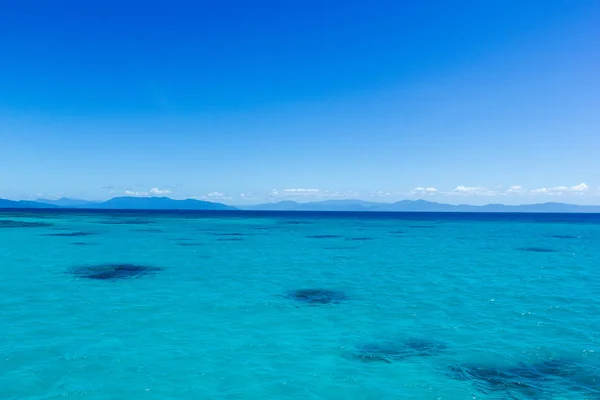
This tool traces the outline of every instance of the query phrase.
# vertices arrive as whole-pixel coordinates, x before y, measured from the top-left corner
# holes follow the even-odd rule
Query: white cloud
[[[145,192],[141,191],[125,190],[124,194],[128,196],[139,197],[163,196],[171,193],[171,191],[166,189],[152,188],[150,190]]]
[[[292,188],[282,190],[274,189],[269,193],[268,197],[275,198],[295,199],[310,198],[311,200],[322,199],[343,199],[356,198],[359,194],[353,191],[333,191],[310,188]]]
[[[148,193],[146,192],[137,192],[129,190],[127,190],[123,193],[128,196],[139,197],[148,197]]]
[[[269,196],[274,197],[313,197],[320,195],[321,193],[320,189],[308,188],[290,188],[281,190],[274,189],[270,192]]]
[[[530,191],[530,193],[535,194],[548,193],[549,191],[549,189],[545,188],[540,188],[538,189],[534,189]]]
[[[53,200],[57,200],[63,197],[65,197],[66,196],[61,193],[56,193],[48,195],[43,194],[45,193],[39,192],[35,194],[37,195],[36,196],[35,199],[38,199],[43,198]]]
[[[471,187],[461,186],[457,186],[454,190],[454,192],[461,193],[475,193],[475,192],[480,189],[477,187]]]
[[[332,199],[354,199],[358,197],[360,193],[353,191],[327,191],[323,192],[324,197]]]
[[[291,189],[284,189],[283,192],[288,193],[308,194],[317,193],[319,192],[319,189],[315,189],[299,188],[295,188]]]
[[[170,190],[166,189],[160,190],[162,189],[156,188],[152,188],[149,192],[150,195],[163,195],[170,194],[171,192]]]
[[[376,197],[385,197],[393,195],[389,192],[381,190],[374,192],[371,195],[371,196]]]
[[[240,193],[239,196],[240,199],[248,201],[250,200],[254,200],[255,198],[255,196],[251,193]]]
[[[525,189],[521,186],[515,185],[509,187],[504,194],[520,194],[525,193]]]
[[[223,201],[232,200],[232,197],[227,195],[223,192],[213,191],[214,192],[209,192],[208,194],[200,196],[194,196],[191,198],[202,200],[215,202],[218,201]]]
[[[570,191],[575,191],[579,192],[586,191],[590,188],[589,187],[587,184],[583,183],[580,184],[575,186],[574,186],[570,188]]]
[[[433,195],[437,193],[439,191],[435,188],[431,187],[416,187],[410,191],[411,194],[416,195]]]
[[[461,185],[455,188],[452,192],[446,194],[460,195],[465,196],[492,196],[499,195],[497,191],[487,189],[487,188],[479,186],[477,187],[469,187]]]
[[[548,188],[542,188],[534,189],[529,192],[532,194],[543,194],[550,195],[559,196],[566,192],[567,193],[571,193],[582,194],[588,190],[589,186],[585,182],[577,185],[568,187],[566,186],[559,186]]]

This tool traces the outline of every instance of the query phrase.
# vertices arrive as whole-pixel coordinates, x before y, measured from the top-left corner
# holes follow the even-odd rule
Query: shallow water
[[[183,213],[34,211],[0,212],[0,399],[84,398],[89,399],[600,399],[600,357],[600,215],[478,214],[187,212]]]

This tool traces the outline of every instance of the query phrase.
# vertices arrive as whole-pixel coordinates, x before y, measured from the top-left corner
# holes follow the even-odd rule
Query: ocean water
[[[600,399],[600,215],[315,213],[200,212],[191,213],[23,211],[0,212],[0,399],[400,399]]]

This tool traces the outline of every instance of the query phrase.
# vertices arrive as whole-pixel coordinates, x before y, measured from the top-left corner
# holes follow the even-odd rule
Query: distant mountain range
[[[527,205],[513,205],[491,204],[482,206],[464,205],[452,205],[420,200],[404,200],[393,203],[381,203],[356,200],[328,200],[322,201],[303,203],[288,201],[252,206],[240,207],[241,209],[250,210],[304,211],[336,211],[359,212],[520,212],[569,213],[600,213],[600,206],[588,206],[559,203],[543,203]]]
[[[192,199],[176,200],[165,197],[117,197],[101,203],[89,204],[79,208],[96,209],[132,209],[155,210],[236,210],[236,208],[220,203],[216,203]]]
[[[49,204],[41,203],[42,202],[28,201],[22,200],[16,201],[4,199],[0,199],[0,209],[5,208],[3,209],[10,208],[57,208],[57,206]]]
[[[303,203],[288,201],[250,206],[242,206],[234,207],[223,204],[192,199],[176,200],[165,197],[118,197],[102,202],[97,202],[75,199],[64,198],[56,200],[42,199],[35,201],[16,201],[0,199],[0,208],[55,208],[99,209],[164,210],[234,210],[281,211],[335,211],[358,212],[519,212],[542,213],[600,213],[600,206],[586,206],[552,202],[526,205],[514,205],[490,204],[482,206],[464,205],[452,205],[420,200],[404,200],[393,203],[381,203],[356,200],[331,200]]]
[[[0,208],[47,208],[104,209],[119,209],[142,210],[236,210],[236,208],[223,204],[197,200],[193,199],[180,200],[176,200],[165,197],[118,197],[102,202],[95,202],[76,199],[62,198],[57,200],[39,199],[36,201],[15,201],[0,199]]]
[[[41,198],[36,200],[36,202],[41,203],[53,205],[60,207],[82,207],[88,205],[96,204],[100,204],[101,202],[90,201],[78,199],[68,198],[63,197],[59,199],[54,200]]]

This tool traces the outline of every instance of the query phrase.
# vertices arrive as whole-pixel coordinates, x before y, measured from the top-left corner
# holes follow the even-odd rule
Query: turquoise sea
[[[0,399],[367,399],[600,399],[600,215],[496,214],[179,212],[2,211],[0,215]]]

